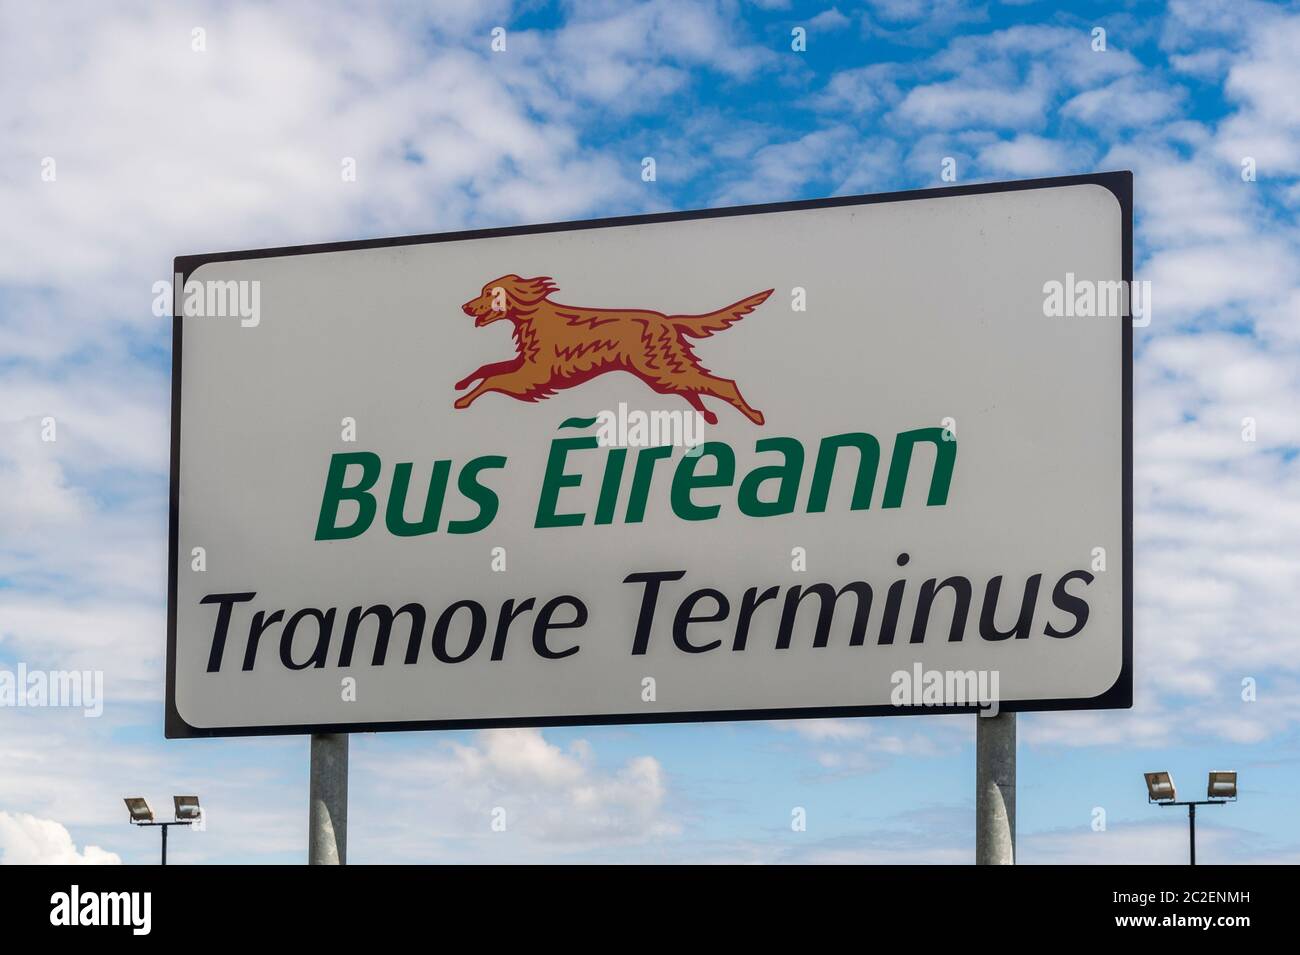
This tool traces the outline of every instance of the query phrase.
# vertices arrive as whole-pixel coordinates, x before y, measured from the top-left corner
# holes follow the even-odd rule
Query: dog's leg
[[[454,408],[462,410],[468,408],[478,397],[490,390],[487,386],[488,382],[485,380],[471,391],[457,398],[454,404]]]
[[[714,377],[710,375],[703,375],[700,390],[704,393],[728,402],[753,422],[758,425],[763,425],[765,420],[763,414],[749,405],[741,395],[734,381]]]
[[[756,424],[761,425],[765,422],[763,414],[749,405],[740,394],[734,381],[713,376],[694,368],[669,378],[659,377],[650,379],[655,390],[680,396],[704,416],[706,423],[717,424],[717,416],[712,412],[707,410],[700,400],[701,396],[707,396],[727,402]]]
[[[539,384],[533,376],[523,371],[517,370],[485,379],[470,392],[457,399],[454,403],[454,407],[462,410],[469,407],[477,398],[488,392],[494,391],[525,400],[534,400]]]
[[[522,364],[522,358],[518,357],[504,361],[486,364],[481,367],[455,384],[454,389],[461,390],[467,387],[474,381],[487,378],[493,375],[514,371]]]
[[[677,394],[691,405],[691,407],[701,414],[707,424],[712,425],[717,425],[717,418],[716,414],[706,408],[703,403],[698,393],[691,391],[680,391],[675,393]]]

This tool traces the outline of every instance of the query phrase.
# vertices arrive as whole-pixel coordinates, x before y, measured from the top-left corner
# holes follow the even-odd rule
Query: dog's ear
[[[502,284],[507,288],[507,293],[517,302],[525,307],[537,305],[558,288],[550,277],[543,276],[525,279],[513,275],[502,280]]]
[[[512,273],[500,277],[494,280],[487,282],[482,288],[482,294],[485,296],[492,296],[497,288],[501,288],[505,290],[508,295],[513,295],[517,284],[523,280],[520,277]]]

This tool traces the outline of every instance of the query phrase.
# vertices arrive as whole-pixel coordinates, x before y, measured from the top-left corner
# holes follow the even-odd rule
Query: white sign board
[[[1131,278],[1131,175],[1113,174],[319,246],[177,258],[167,735],[181,736],[957,712],[988,705],[1017,710],[1131,705],[1131,320],[1113,293]]]

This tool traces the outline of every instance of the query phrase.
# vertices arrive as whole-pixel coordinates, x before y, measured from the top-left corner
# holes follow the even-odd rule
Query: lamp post
[[[1177,801],[1176,789],[1170,773],[1161,771],[1144,774],[1148,790],[1148,802],[1164,806],[1188,806],[1190,865],[1196,865],[1195,838],[1195,814],[1197,805],[1220,805],[1237,800],[1237,771],[1212,771],[1208,774],[1207,799],[1198,801]]]
[[[168,828],[173,825],[190,826],[201,819],[202,813],[197,796],[174,796],[174,819],[170,821],[160,821],[155,819],[155,815],[147,800],[142,797],[126,797],[124,801],[128,809],[130,823],[137,826],[161,828],[161,864],[165,866],[167,862],[167,840]]]

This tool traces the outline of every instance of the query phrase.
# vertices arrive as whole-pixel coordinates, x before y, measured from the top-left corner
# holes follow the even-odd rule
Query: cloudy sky
[[[1136,174],[1136,277],[1153,282],[1155,320],[1135,334],[1136,704],[1132,711],[1020,717],[1019,848],[1022,862],[1179,862],[1186,820],[1146,805],[1141,771],[1167,767],[1189,787],[1211,767],[1241,772],[1241,802],[1201,814],[1199,854],[1209,862],[1300,862],[1300,231],[1300,8],[1252,2],[1072,3],[1064,14],[1046,3],[946,0],[643,2],[458,0],[375,9],[360,3],[35,4],[0,1],[0,510],[0,667],[102,670],[108,703],[99,719],[66,709],[0,709],[0,861],[152,862],[157,839],[127,826],[121,796],[198,792],[210,810],[206,831],[174,835],[171,855],[181,862],[299,862],[306,856],[306,739],[162,740],[171,319],[153,315],[153,290],[178,254],[938,186],[943,156],[956,158],[959,183],[1128,168]],[[352,745],[350,861],[469,861],[969,862],[973,857],[973,717],[890,719],[355,736]],[[489,811],[500,804],[513,812],[507,832],[491,832]],[[793,27],[807,29],[807,51],[791,50]],[[656,157],[657,181],[641,180],[644,156]],[[490,50],[493,28],[506,28],[506,52]],[[339,176],[342,157],[356,159],[356,182]],[[794,808],[807,810],[807,831],[791,831]],[[57,421],[57,441],[41,440],[46,418]]]

